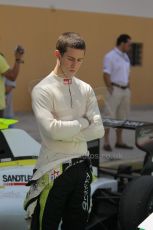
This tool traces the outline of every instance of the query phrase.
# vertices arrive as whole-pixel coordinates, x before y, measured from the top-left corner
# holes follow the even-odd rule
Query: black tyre
[[[148,154],[147,153],[144,160],[144,164],[143,167],[141,171],[141,175],[151,175],[153,171],[153,168],[152,155]]]
[[[153,177],[151,176],[142,176],[134,180],[128,184],[121,197],[119,207],[119,219],[120,229],[123,230],[136,230],[138,226],[147,216],[153,212]]]

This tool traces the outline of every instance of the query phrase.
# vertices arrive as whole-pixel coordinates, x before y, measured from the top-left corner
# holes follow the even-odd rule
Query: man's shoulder
[[[50,83],[53,83],[53,77],[52,79],[51,74],[48,74],[48,75],[40,79],[38,79],[36,84],[35,85],[36,89],[38,87],[39,88],[43,88],[52,84]]]
[[[4,62],[5,64],[6,60],[2,54],[0,54],[0,62],[4,63],[2,62]]]
[[[5,58],[1,55],[0,56],[0,74],[3,74],[4,73],[10,68]]]
[[[43,91],[47,91],[49,87],[52,87],[52,78],[50,76],[50,74],[48,75],[42,79],[37,79],[32,89],[32,92],[38,91],[36,92],[41,91],[39,92]]]
[[[113,57],[115,57],[113,56],[117,53],[115,53],[115,49],[113,47],[113,49],[106,53],[105,56],[106,57],[110,58]]]
[[[92,86],[88,83],[84,81],[77,78],[74,79],[75,83],[76,84],[77,84],[78,89],[85,95],[87,95],[91,93],[93,93],[94,90],[93,90]]]
[[[91,88],[90,84],[76,77],[74,77],[74,79],[75,83],[85,88]]]

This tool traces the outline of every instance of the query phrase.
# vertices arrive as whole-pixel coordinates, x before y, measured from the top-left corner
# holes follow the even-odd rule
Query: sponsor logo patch
[[[61,173],[60,168],[61,167],[54,169],[51,170],[50,175],[50,180],[53,181],[59,176],[60,176]]]

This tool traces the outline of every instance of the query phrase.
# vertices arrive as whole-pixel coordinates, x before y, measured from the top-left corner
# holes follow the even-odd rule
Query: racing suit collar
[[[58,75],[53,72],[55,71],[52,71],[51,74],[51,76],[55,77],[53,78],[60,82],[64,84],[65,85],[67,85],[72,84],[73,78],[75,76],[73,76],[70,78],[63,77]]]

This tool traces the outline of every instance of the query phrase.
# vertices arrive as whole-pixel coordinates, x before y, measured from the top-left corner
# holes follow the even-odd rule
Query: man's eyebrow
[[[74,57],[68,55],[67,57],[75,59]]]
[[[80,57],[81,58],[75,58],[71,56],[68,55],[67,57],[74,59],[84,59]]]

